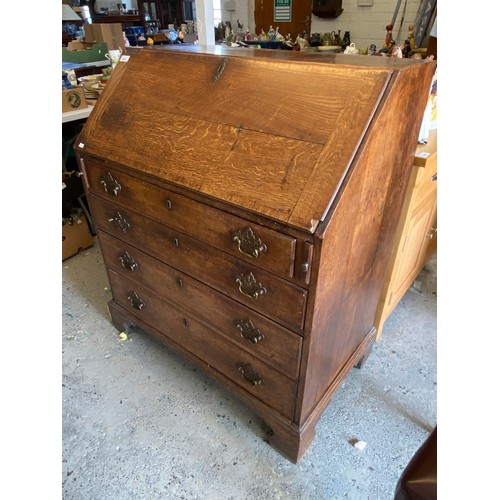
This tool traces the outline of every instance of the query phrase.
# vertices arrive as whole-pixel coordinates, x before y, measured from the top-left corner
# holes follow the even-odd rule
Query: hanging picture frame
[[[292,0],[274,0],[274,22],[292,22]]]

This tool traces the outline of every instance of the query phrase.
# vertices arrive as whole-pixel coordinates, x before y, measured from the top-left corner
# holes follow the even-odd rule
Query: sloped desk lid
[[[294,56],[293,52],[270,58],[266,53],[275,51],[244,49],[245,57],[230,52],[197,50],[142,50],[131,56],[127,63],[119,63],[79,137],[80,150],[129,167],[295,227],[312,232],[328,210],[384,93],[393,70],[390,66],[353,65],[353,58],[369,59],[361,56],[348,56],[343,63]]]

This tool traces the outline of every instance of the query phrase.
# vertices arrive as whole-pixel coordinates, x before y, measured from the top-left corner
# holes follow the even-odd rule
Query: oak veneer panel
[[[145,51],[130,59],[114,77],[108,91],[102,94],[79,140],[86,152],[113,157],[118,162],[215,198],[312,232],[327,210],[337,189],[351,162],[353,152],[361,140],[391,74],[387,69],[329,65],[311,65],[291,61],[274,63],[266,60],[237,58],[230,60],[219,81],[212,81],[212,69],[222,62],[219,56]],[[187,65],[192,75],[179,86],[177,65]],[[287,96],[284,100],[279,97],[288,81]],[[107,102],[111,90],[121,97]]]
[[[154,52],[146,50],[128,62],[129,70],[134,72],[134,78],[118,88],[125,100],[133,99],[139,104],[145,104],[144,114],[151,110],[158,110],[177,115],[196,118],[212,122],[308,142],[326,143],[331,130],[342,123],[346,100],[371,99],[371,86],[376,85],[381,92],[388,72],[380,69],[353,67],[318,66],[314,70],[314,79],[311,78],[311,68],[309,64],[298,64],[294,61],[270,61],[260,58],[228,58],[224,71],[216,82],[213,77],[217,68],[224,61],[224,57],[202,54],[189,54],[170,52]]]

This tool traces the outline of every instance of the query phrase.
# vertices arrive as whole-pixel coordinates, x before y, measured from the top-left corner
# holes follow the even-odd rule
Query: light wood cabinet
[[[437,130],[432,130],[427,144],[416,147],[414,163],[402,211],[396,233],[396,237],[376,315],[375,324],[377,331],[377,340],[381,336],[384,324],[386,320],[437,249]]]

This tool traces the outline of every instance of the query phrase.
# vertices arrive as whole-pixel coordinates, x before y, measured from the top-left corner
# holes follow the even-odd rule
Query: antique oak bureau
[[[268,424],[270,444],[294,463],[300,460],[312,442],[317,422],[331,397],[353,366],[361,366],[375,338],[374,317],[403,199],[411,171],[417,136],[436,63],[378,57],[338,55],[327,56],[284,51],[169,46],[131,51],[129,61],[119,63],[75,144],[112,291],[109,311],[115,328],[140,327],[212,375]]]

